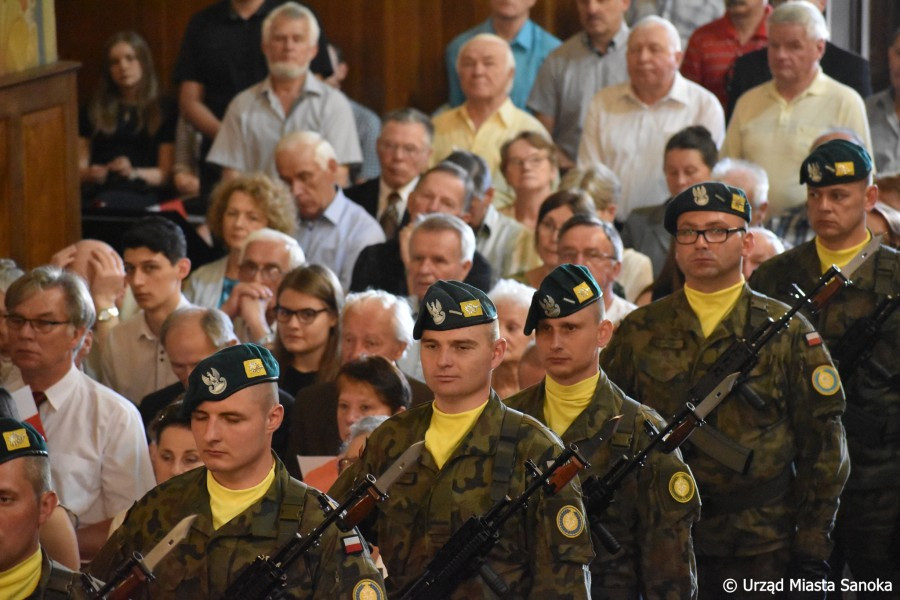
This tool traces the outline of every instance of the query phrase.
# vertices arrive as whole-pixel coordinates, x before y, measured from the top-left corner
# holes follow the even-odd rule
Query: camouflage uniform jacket
[[[261,554],[272,555],[299,531],[305,533],[310,531],[325,518],[316,496],[317,492],[289,476],[283,464],[276,458],[275,480],[263,497],[255,504],[217,530],[213,529],[206,479],[208,470],[201,467],[167,481],[149,492],[131,508],[122,526],[116,530],[90,565],[90,574],[106,582],[133,551],[149,552],[185,515],[198,514],[187,537],[157,565],[155,582],[143,587],[137,598],[204,598],[219,599],[239,572]],[[356,586],[376,585],[382,590],[382,579],[366,550],[356,553],[345,553],[339,529],[332,527],[327,529],[318,546],[308,552],[287,569],[287,585],[281,598],[301,599],[314,598],[330,599],[350,598]],[[295,505],[286,501],[287,486],[293,487],[301,501]]]
[[[28,596],[25,600],[49,600],[86,599],[90,596],[83,589],[80,580],[80,575],[51,559],[46,552],[42,550],[41,576],[38,585],[32,594]]]
[[[814,330],[805,318],[797,317],[764,347],[745,384],[765,405],[757,409],[739,393],[731,393],[706,420],[710,426],[754,453],[745,474],[733,470],[688,442],[682,451],[696,478],[704,506],[702,519],[693,529],[697,557],[753,556],[788,546],[795,557],[827,560],[830,552],[829,534],[833,526],[838,500],[850,468],[840,416],[844,409],[844,395],[827,350],[821,345],[811,345],[806,336]],[[751,315],[751,290],[745,285],[734,308],[706,339],[699,323],[682,290],[633,312],[622,323],[600,357],[601,367],[625,392],[670,418],[689,400],[689,390],[738,336],[749,334]],[[787,309],[782,303],[760,296],[762,309],[752,309],[778,319]]]
[[[484,515],[492,506],[490,484],[504,412],[509,410],[492,391],[489,403],[440,471],[429,451],[423,451],[417,462],[392,485],[389,499],[379,505],[361,529],[370,541],[379,547],[389,574],[387,581],[389,594],[396,594],[421,575],[431,559],[469,517]],[[539,491],[525,510],[507,520],[500,534],[501,540],[488,554],[487,563],[510,588],[512,597],[523,598],[574,600],[588,597],[586,570],[593,557],[589,535],[583,525],[566,537],[557,525],[556,518],[567,507],[584,513],[579,487],[570,484],[554,496],[545,496]],[[378,476],[412,444],[423,439],[430,423],[433,410],[430,402],[396,415],[380,426],[369,438],[361,460],[342,474],[330,491],[342,498],[357,480],[368,473]],[[561,453],[562,447],[556,436],[534,419],[524,415],[519,429],[508,493],[513,498],[527,486],[524,461],[529,458],[539,465]],[[496,597],[476,573],[459,584],[451,598],[471,599]]]
[[[687,599],[697,597],[696,568],[691,537],[691,525],[699,517],[700,502],[689,467],[682,461],[680,451],[669,454],[651,452],[644,467],[628,478],[616,492],[613,502],[601,516],[601,521],[623,548],[613,556],[598,543],[594,544],[597,557],[592,564],[592,591],[604,598]],[[623,413],[624,393],[601,372],[592,401],[561,436],[564,443],[580,445],[594,435],[610,417]],[[601,479],[624,452],[633,457],[650,443],[644,424],[647,419],[659,428],[663,426],[662,420],[654,410],[642,405],[635,413],[631,432],[616,434],[611,443],[605,443],[591,456],[585,456],[592,466],[580,476],[582,481],[592,474]],[[504,400],[508,405],[540,420],[544,419],[545,388],[543,382]],[[669,489],[670,482],[686,475],[691,484],[689,493],[676,500]]]
[[[852,467],[847,489],[874,489],[900,486],[900,338],[900,308],[881,325],[873,344],[867,349],[868,355],[858,366],[856,373],[843,382],[847,400],[847,412],[844,417]],[[900,292],[900,257],[895,249],[882,245],[879,251],[862,265],[854,275],[851,285],[839,291],[817,316],[807,313],[833,354],[839,355],[838,341],[854,323],[872,314],[883,297],[888,294],[896,297]],[[750,278],[751,287],[763,293],[790,303],[792,282],[808,293],[822,274],[814,240],[810,241],[764,263]]]

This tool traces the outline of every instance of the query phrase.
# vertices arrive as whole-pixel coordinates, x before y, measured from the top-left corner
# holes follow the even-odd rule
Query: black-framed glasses
[[[239,278],[249,280],[255,278],[258,272],[264,281],[272,282],[277,280],[282,276],[283,272],[281,268],[277,265],[272,264],[266,265],[258,265],[253,262],[243,262],[239,267]]]
[[[330,311],[329,308],[316,309],[306,308],[295,310],[286,308],[280,305],[276,305],[275,310],[275,315],[278,322],[283,323],[289,323],[295,315],[301,324],[308,325],[315,321],[319,314]]]
[[[703,236],[707,243],[714,244],[722,243],[726,241],[730,235],[739,232],[747,232],[746,228],[740,227],[735,228],[712,228],[704,230],[684,229],[678,229],[675,233],[675,241],[680,244],[686,245],[695,243],[699,236]]]
[[[33,330],[39,333],[48,333],[56,327],[60,325],[70,324],[72,321],[58,321],[38,318],[36,319],[29,319],[19,315],[11,314],[5,316],[8,327],[13,330],[18,331],[22,329],[26,323],[30,324]]]
[[[558,257],[561,263],[566,263],[579,264],[578,256],[581,256],[585,262],[598,263],[602,260],[609,260],[615,262],[619,260],[613,255],[606,254],[593,250],[588,250],[583,252],[567,249],[558,252]]]

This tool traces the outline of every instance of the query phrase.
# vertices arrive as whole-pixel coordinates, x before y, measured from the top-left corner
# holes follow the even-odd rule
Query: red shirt
[[[728,14],[697,29],[690,37],[681,68],[681,73],[687,78],[701,85],[713,93],[722,103],[723,107],[727,105],[726,82],[736,59],[745,53],[765,47],[767,43],[766,19],[773,9],[767,4],[766,10],[756,30],[746,44],[741,45],[738,33],[730,19]]]

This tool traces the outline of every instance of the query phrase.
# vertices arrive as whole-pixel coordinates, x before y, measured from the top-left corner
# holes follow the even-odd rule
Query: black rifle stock
[[[900,296],[888,297],[881,301],[872,314],[859,319],[849,328],[844,333],[832,351],[832,355],[838,366],[841,379],[846,381],[852,376],[860,364],[868,355],[881,327],[900,305]]]
[[[509,594],[509,587],[485,562],[490,550],[500,541],[500,531],[504,523],[520,510],[525,508],[530,498],[543,488],[549,495],[558,492],[582,469],[590,465],[579,453],[577,446],[570,444],[543,473],[529,459],[525,464],[533,480],[517,498],[511,500],[508,496],[498,502],[483,516],[473,516],[457,531],[428,564],[424,572],[404,590],[401,600],[430,600],[448,597],[459,583],[475,572],[479,573],[491,589],[501,598]]]

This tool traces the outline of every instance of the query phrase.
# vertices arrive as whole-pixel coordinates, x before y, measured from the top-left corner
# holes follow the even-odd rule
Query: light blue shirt
[[[511,43],[512,50],[516,66],[514,82],[510,97],[517,108],[524,109],[533,84],[544,59],[561,44],[560,40],[529,19],[525,23]],[[445,57],[449,86],[449,103],[452,108],[461,105],[465,100],[456,70],[456,59],[461,48],[471,38],[482,33],[496,34],[490,19],[483,23],[464,32],[452,40],[445,50]]]
[[[301,220],[297,234],[297,239],[304,251],[308,263],[325,265],[337,275],[344,289],[349,290],[353,268],[362,249],[367,246],[385,242],[385,237],[381,226],[364,208],[348,199],[338,187],[332,201],[322,214],[316,220]]]

